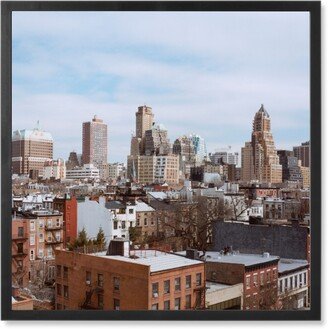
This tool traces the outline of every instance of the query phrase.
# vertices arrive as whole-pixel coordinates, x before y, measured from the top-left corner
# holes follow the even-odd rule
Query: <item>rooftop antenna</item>
[[[38,119],[37,121],[37,125],[36,129],[39,130],[40,130],[40,124]]]

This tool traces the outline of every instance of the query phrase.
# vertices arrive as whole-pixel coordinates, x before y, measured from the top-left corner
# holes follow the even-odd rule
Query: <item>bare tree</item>
[[[229,198],[225,200],[228,202],[226,203],[225,208],[229,208],[232,210],[228,213],[232,215],[232,217],[226,219],[231,219],[235,221],[239,220],[246,212],[252,205],[253,201],[252,199],[248,199],[243,195],[235,195],[233,194],[229,195],[229,194],[224,197],[228,198],[227,197]]]

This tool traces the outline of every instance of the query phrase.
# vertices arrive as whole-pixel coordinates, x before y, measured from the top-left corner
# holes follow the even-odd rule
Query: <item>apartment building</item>
[[[72,310],[85,309],[120,310],[173,310],[202,309],[205,305],[205,278],[204,263],[197,260],[192,260],[174,254],[153,250],[129,250],[129,241],[112,240],[108,252],[93,254],[81,254],[56,249],[56,264],[57,268],[56,287],[56,309],[68,309]]]

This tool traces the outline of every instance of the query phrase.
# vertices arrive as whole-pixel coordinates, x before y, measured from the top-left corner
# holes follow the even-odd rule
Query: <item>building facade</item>
[[[306,142],[300,144],[302,145],[293,147],[294,156],[296,156],[300,161],[301,159],[301,165],[305,167],[310,167],[310,142],[308,141]]]
[[[53,160],[53,139],[50,133],[42,130],[39,127],[32,130],[17,130],[13,132],[12,141],[12,169],[14,174],[23,175],[29,175],[34,172],[37,172],[42,175],[45,162]]]
[[[56,160],[46,161],[44,165],[43,175],[43,179],[47,180],[48,179],[53,179],[58,180],[65,179],[66,177],[66,167],[65,162],[64,160],[60,158]]]
[[[66,170],[66,178],[68,179],[85,180],[83,179],[95,180],[100,179],[100,173],[99,169],[92,164],[86,164],[82,166],[84,167],[76,167],[70,170]]]
[[[84,122],[82,126],[82,161],[83,165],[92,164],[97,167],[99,164],[107,163],[107,154],[108,150],[107,145],[107,125],[100,119],[95,115],[91,122]]]

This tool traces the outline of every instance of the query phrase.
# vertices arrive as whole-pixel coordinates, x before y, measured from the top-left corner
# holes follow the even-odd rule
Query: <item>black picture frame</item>
[[[1,314],[2,320],[320,320],[321,316],[321,150],[321,6],[320,1],[205,1],[175,1],[171,2],[159,1],[146,2],[124,1],[54,1],[1,1],[1,8],[1,115],[1,257],[1,279],[2,287]],[[11,304],[11,180],[11,147],[12,125],[12,52],[11,44],[12,38],[12,11],[302,11],[309,12],[310,18],[310,96],[311,115],[310,119],[311,135],[311,216],[314,220],[311,223],[311,309],[307,311],[172,311],[167,312],[163,311],[60,311],[11,311]]]

